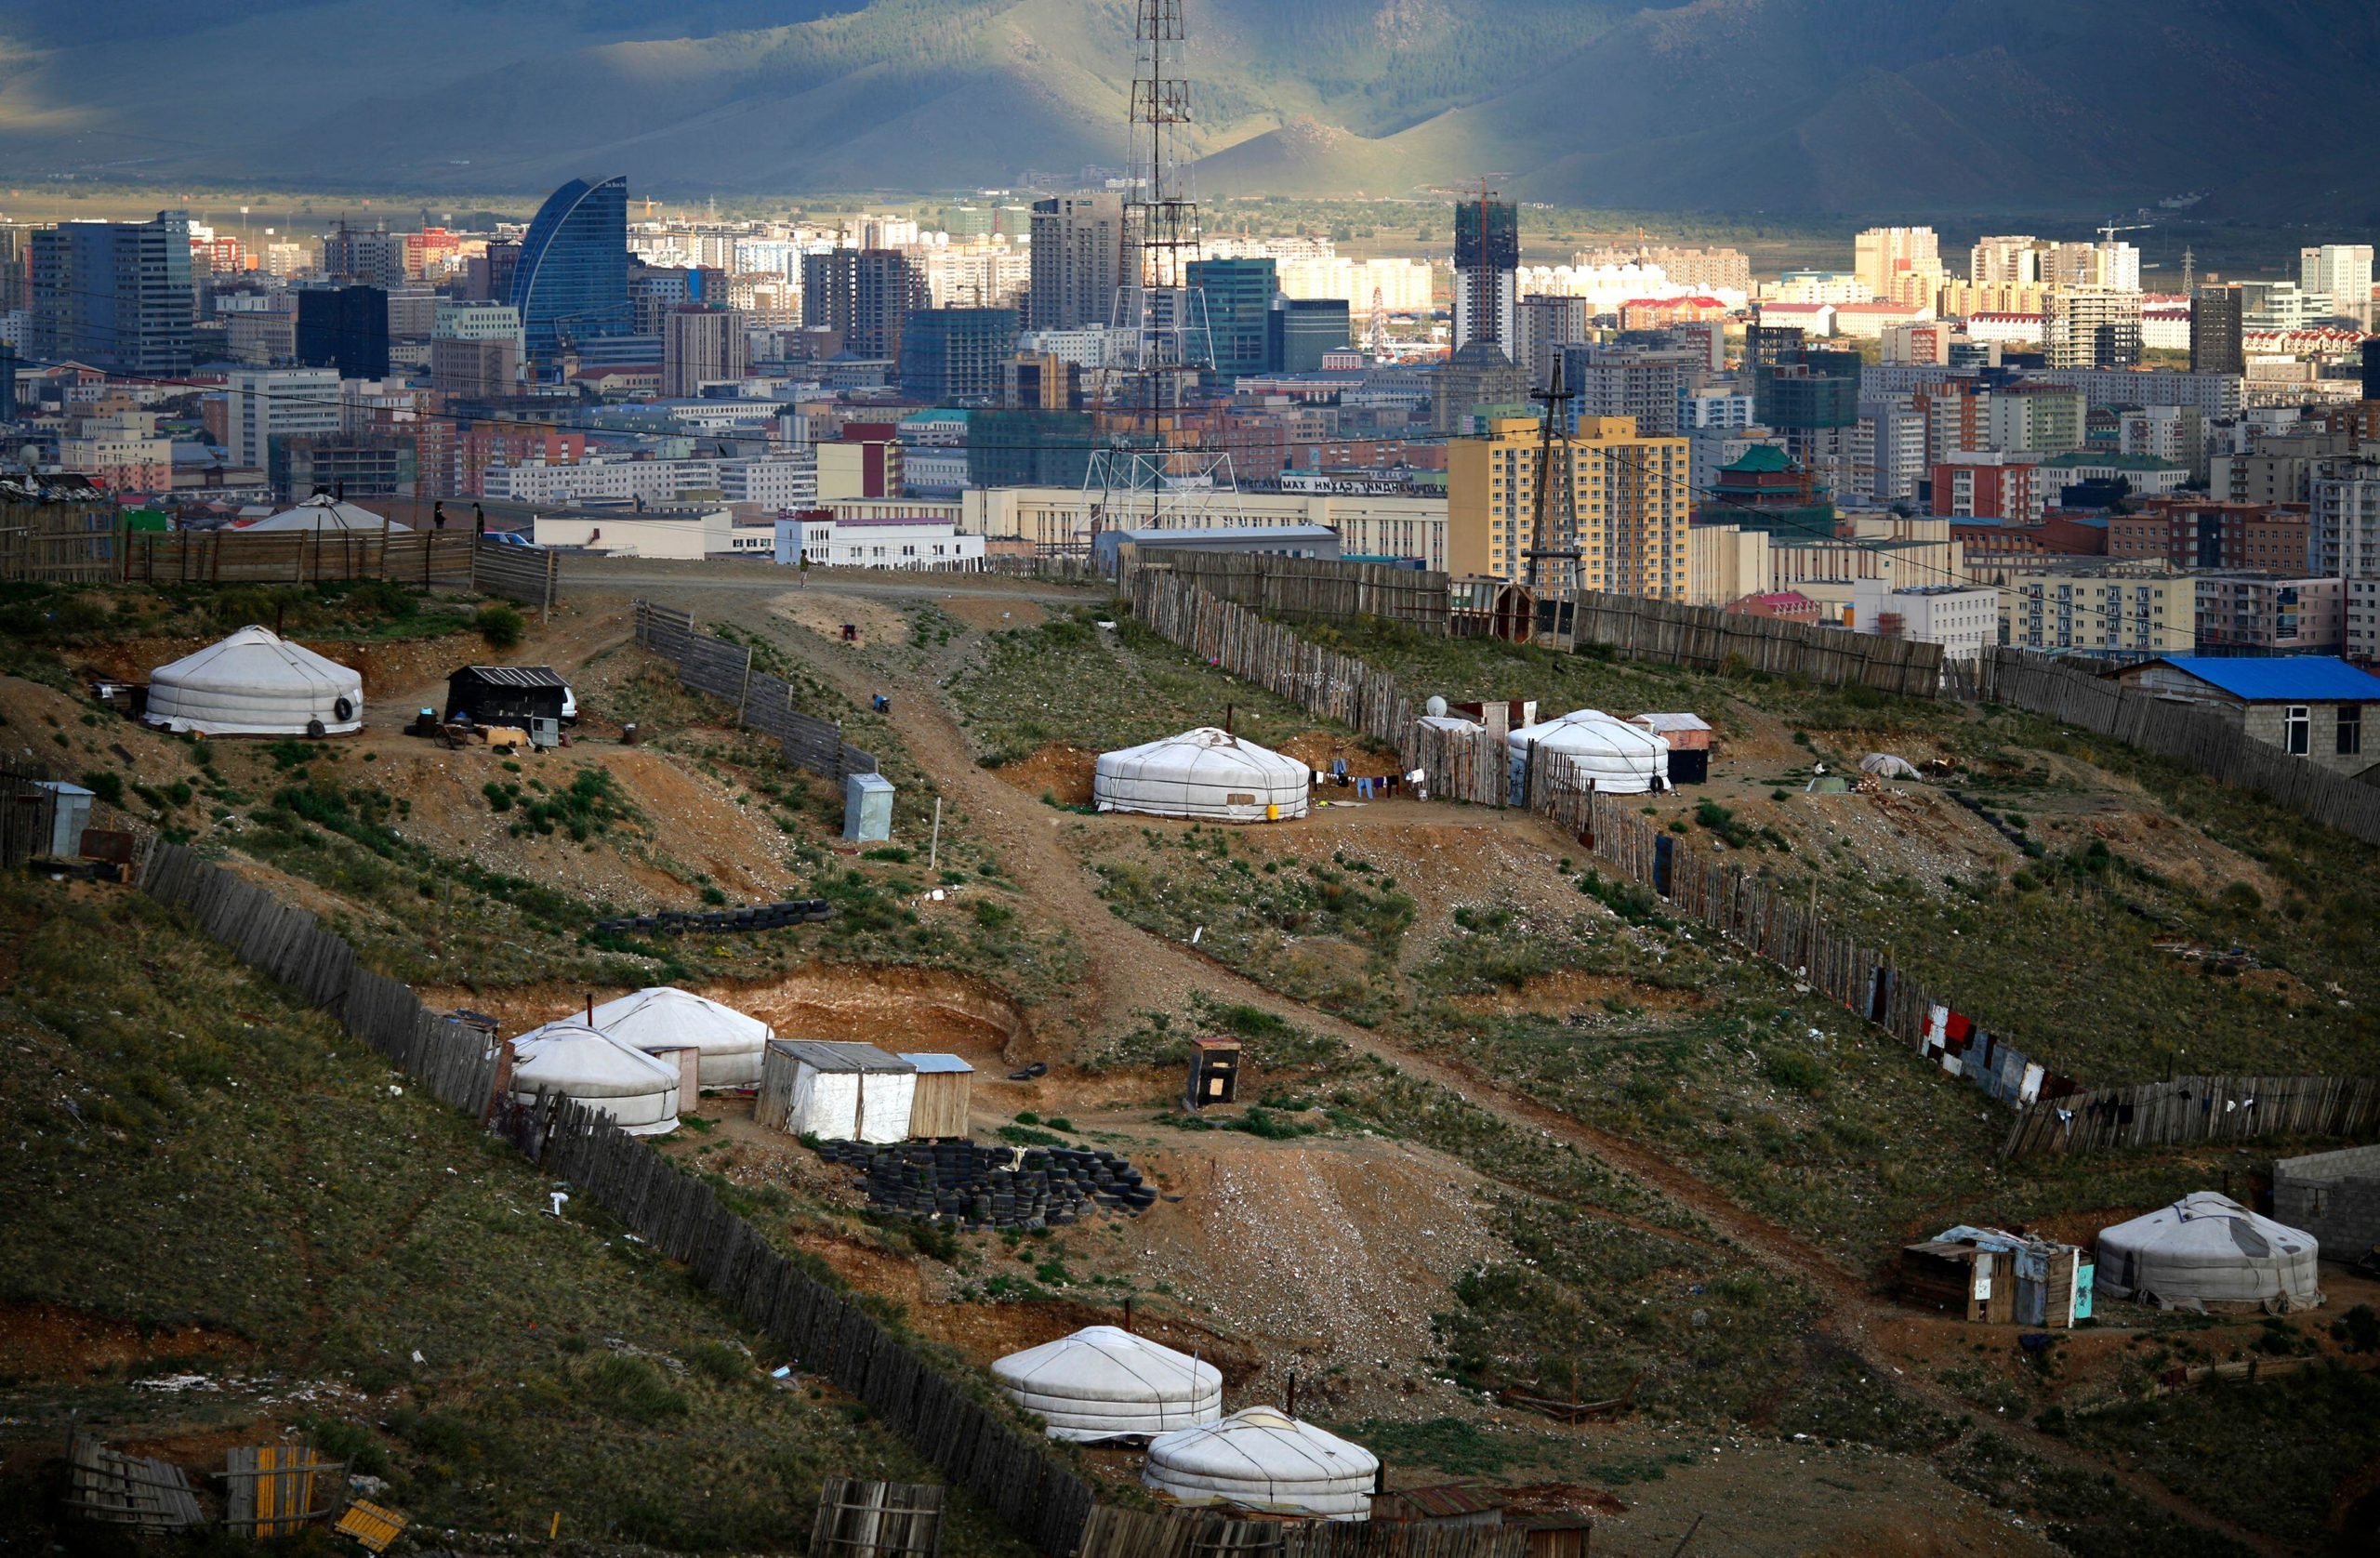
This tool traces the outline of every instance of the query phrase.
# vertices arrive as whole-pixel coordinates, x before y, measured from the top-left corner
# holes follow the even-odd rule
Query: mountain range
[[[2202,215],[2380,223],[2380,7],[2341,0],[2003,0],[1980,7],[1908,0],[1186,0],[1198,187],[1203,192],[1399,195],[1488,178],[1523,199],[1600,207],[1805,214],[1890,210],[2100,212],[2198,197]],[[539,191],[574,175],[628,174],[634,190],[668,195],[945,190],[1075,180],[1085,166],[1123,163],[1134,7],[1126,0],[19,0],[0,12],[0,162],[21,179],[61,174],[124,183],[215,180],[446,192]]]

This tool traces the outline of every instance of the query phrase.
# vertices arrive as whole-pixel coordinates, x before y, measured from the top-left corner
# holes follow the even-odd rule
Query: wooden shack
[[[1712,728],[1698,715],[1683,712],[1648,712],[1638,715],[1629,721],[1660,737],[1669,749],[1668,772],[1673,783],[1707,783],[1712,738]]]
[[[1504,1525],[1504,1501],[1492,1490],[1476,1485],[1448,1484],[1373,1495],[1368,1518],[1374,1526],[1388,1525],[1421,1525],[1448,1529],[1495,1529]]]
[[[549,667],[465,666],[449,676],[445,718],[450,722],[466,712],[477,725],[530,727],[536,719],[561,721],[569,690],[564,680]]]
[[[899,1058],[911,1063],[917,1072],[907,1134],[914,1139],[963,1140],[969,1133],[972,1066],[958,1055],[936,1052],[902,1052]]]
[[[2068,1328],[2092,1314],[2094,1280],[2093,1259],[2076,1246],[2007,1231],[1958,1226],[1926,1241],[1903,1248],[1897,1287],[1903,1301],[1916,1306],[1956,1314],[1970,1322]]]
[[[1213,1037],[1194,1037],[1183,1102],[1192,1110],[1216,1104],[1229,1104],[1235,1101],[1241,1059],[1241,1042],[1234,1038]]]
[[[772,1039],[764,1050],[760,1084],[755,1106],[755,1121],[765,1127],[822,1140],[854,1140],[880,1143],[897,1142],[907,1139],[917,1073],[910,1062],[868,1044],[832,1041]]]

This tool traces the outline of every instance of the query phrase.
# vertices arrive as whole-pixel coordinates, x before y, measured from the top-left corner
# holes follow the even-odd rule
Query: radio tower
[[[1135,73],[1130,101],[1130,164],[1124,205],[1124,262],[1113,318],[1100,394],[1106,435],[1093,452],[1085,476],[1091,536],[1115,524],[1183,528],[1236,493],[1229,454],[1209,450],[1183,427],[1180,413],[1202,370],[1212,371],[1214,355],[1203,292],[1188,284],[1187,266],[1200,256],[1200,220],[1183,165],[1187,126],[1192,121],[1188,84],[1180,74],[1185,34],[1182,0],[1137,0]]]
[[[1580,558],[1577,534],[1575,458],[1566,410],[1576,394],[1564,384],[1563,352],[1555,351],[1547,389],[1530,391],[1530,398],[1545,404],[1537,466],[1530,544],[1522,553],[1527,564],[1525,583],[1539,599],[1569,600],[1578,592]]]

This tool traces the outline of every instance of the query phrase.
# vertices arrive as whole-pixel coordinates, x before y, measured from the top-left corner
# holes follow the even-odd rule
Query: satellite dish
[[[1433,695],[1425,703],[1425,712],[1429,717],[1441,718],[1447,715],[1448,707],[1448,702],[1443,696]]]

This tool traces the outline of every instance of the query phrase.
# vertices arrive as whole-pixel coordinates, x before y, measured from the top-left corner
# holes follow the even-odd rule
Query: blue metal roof
[[[2173,656],[2163,662],[2244,700],[2325,702],[2380,701],[2380,680],[2334,656],[2228,657]]]

